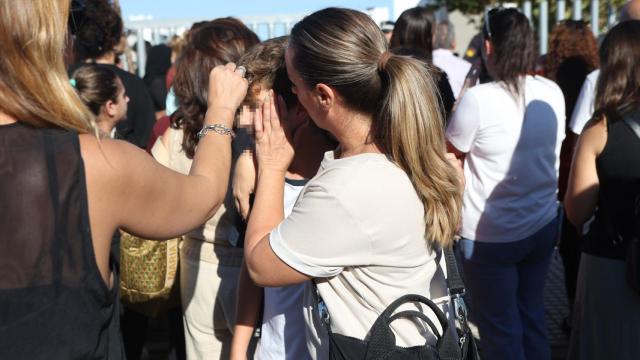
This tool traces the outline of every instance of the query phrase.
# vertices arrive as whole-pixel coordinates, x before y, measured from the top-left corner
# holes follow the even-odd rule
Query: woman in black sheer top
[[[0,359],[119,359],[124,357],[118,331],[117,280],[109,263],[109,252],[112,234],[119,227],[142,237],[164,239],[182,234],[205,222],[218,208],[226,193],[230,163],[231,128],[235,111],[246,94],[247,84],[242,71],[231,64],[214,68],[209,77],[208,108],[203,125],[216,128],[201,137],[190,174],[181,175],[158,164],[142,150],[125,142],[98,138],[93,117],[81,102],[69,83],[63,61],[69,0],[44,0],[40,1],[0,1],[0,42],[3,52],[0,62]]]

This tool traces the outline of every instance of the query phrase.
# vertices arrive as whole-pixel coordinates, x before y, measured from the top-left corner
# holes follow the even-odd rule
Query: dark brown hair
[[[240,59],[238,64],[246,67],[247,71],[247,79],[249,79],[249,91],[245,100],[253,105],[260,102],[257,96],[262,89],[272,89],[279,95],[283,97],[288,108],[291,108],[298,103],[297,98],[291,91],[292,84],[287,75],[284,57],[286,47],[289,40],[289,36],[283,36],[268,40],[254,46],[245,53]]]
[[[404,11],[397,20],[395,24],[392,36],[390,40],[390,48],[409,48],[418,49],[424,53],[428,61],[431,62],[432,58],[434,32],[436,23],[433,11],[424,7],[415,7]]]
[[[371,137],[381,149],[407,174],[424,206],[425,236],[430,245],[451,246],[460,219],[461,205],[461,193],[458,180],[454,170],[445,157],[444,133],[437,92],[434,82],[428,70],[421,61],[407,56],[401,56],[389,53],[383,33],[368,15],[354,10],[327,7],[306,17],[294,26],[291,33],[289,49],[292,53],[292,65],[299,74],[306,86],[312,88],[321,83],[331,87],[339,94],[348,110],[369,115],[371,119]]]
[[[80,67],[72,74],[71,80],[74,87],[80,98],[83,102],[91,111],[94,115],[98,116],[103,105],[109,101],[117,102],[117,97],[123,86],[114,71],[108,68],[97,65],[88,64]]]
[[[535,41],[534,34],[526,16],[516,9],[512,8],[496,8],[488,12],[485,17],[483,29],[484,38],[491,41],[493,48],[493,53],[491,67],[491,75],[495,81],[502,82],[511,93],[517,97],[521,95],[521,76],[533,73],[536,58]]]
[[[214,20],[205,24],[201,24],[194,30],[190,31],[185,47],[176,62],[176,73],[173,85],[175,94],[179,107],[171,118],[171,127],[183,129],[184,133],[182,147],[188,157],[193,158],[198,141],[197,136],[203,125],[203,121],[207,106],[209,73],[215,66],[238,61],[241,55],[249,48],[260,41],[258,37],[239,20],[229,17]]]
[[[628,20],[617,25],[608,32],[601,46],[600,52],[601,70],[597,83],[594,118],[599,119],[605,117],[609,120],[615,121],[619,116],[640,106],[640,40],[640,20]]]
[[[75,45],[77,61],[81,62],[87,59],[96,59],[109,52],[114,50],[120,42],[123,31],[123,23],[119,13],[107,0],[93,0],[88,2],[82,13],[82,19],[79,25],[74,44]]]

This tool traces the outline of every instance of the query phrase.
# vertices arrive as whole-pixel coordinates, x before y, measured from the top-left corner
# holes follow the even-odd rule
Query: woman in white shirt
[[[339,150],[326,152],[317,175],[307,184],[290,215],[283,220],[283,194],[285,175],[294,153],[279,122],[273,98],[262,106],[263,116],[256,120],[256,151],[258,163],[258,185],[245,240],[245,260],[252,279],[261,286],[280,286],[299,283],[313,279],[332,319],[331,330],[335,333],[363,339],[380,313],[395,299],[410,293],[431,297],[437,285],[444,285],[444,278],[432,282],[438,267],[435,250],[442,246],[450,246],[459,220],[461,197],[456,171],[447,160],[442,124],[435,87],[427,69],[419,61],[390,53],[383,35],[374,22],[365,14],[353,10],[328,8],[307,16],[293,28],[285,58],[288,75],[299,100],[317,126],[330,132],[339,142]],[[311,289],[306,287],[307,344],[314,359],[327,359],[328,346],[322,326],[317,328]],[[393,323],[399,346],[420,345],[433,339],[433,335],[416,327],[413,322],[402,320]]]
[[[564,137],[565,108],[563,95],[556,83],[538,76],[531,76],[535,57],[534,35],[526,17],[515,9],[493,9],[485,16],[483,55],[493,82],[471,88],[463,95],[447,129],[449,148],[464,160],[465,187],[460,246],[466,283],[472,294],[474,309],[482,340],[483,357],[490,359],[551,359],[544,316],[543,294],[544,284],[557,233],[557,188],[560,146]]]

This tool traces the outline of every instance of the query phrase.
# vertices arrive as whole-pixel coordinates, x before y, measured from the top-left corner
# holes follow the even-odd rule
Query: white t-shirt
[[[261,337],[255,352],[254,358],[258,360],[270,359],[275,360],[303,360],[311,358],[308,352],[305,335],[305,325],[303,295],[306,283],[281,287],[270,287],[264,288],[264,309],[261,330]],[[284,194],[284,211],[285,217],[290,214],[298,197],[307,181],[286,179]]]
[[[363,154],[335,160],[333,152],[327,152],[317,174],[305,187],[292,212],[270,235],[270,244],[277,256],[296,270],[315,278],[319,292],[330,314],[332,332],[363,339],[380,313],[393,301],[405,294],[420,294],[437,302],[440,295],[439,302],[444,310],[449,310],[444,277],[436,259],[437,252],[431,251],[425,239],[424,207],[406,173],[381,154]],[[305,293],[307,332],[307,343],[313,359],[326,359],[328,352],[326,332],[318,321],[313,286],[306,286]],[[398,346],[417,345],[435,341],[431,333],[407,320],[399,320],[391,324],[397,335]],[[425,313],[437,324],[437,319],[429,312]]]
[[[569,125],[570,130],[574,133],[580,135],[587,122],[591,119],[594,111],[595,89],[599,76],[600,70],[598,69],[589,74],[586,78],[584,82],[574,108]]]
[[[560,148],[565,135],[565,107],[563,94],[558,86],[550,80],[537,76],[526,76],[522,90],[525,98],[517,100],[500,84],[494,82],[473,87],[465,93],[451,119],[447,129],[447,139],[455,147],[466,154],[464,169],[466,183],[463,201],[463,217],[460,235],[465,238],[485,242],[503,243],[521,240],[533,234],[554,218],[558,212],[556,199]]]
[[[433,64],[442,69],[447,74],[455,99],[459,96],[466,77],[471,67],[471,63],[454,55],[452,51],[444,49],[437,49],[432,52],[433,60]]]

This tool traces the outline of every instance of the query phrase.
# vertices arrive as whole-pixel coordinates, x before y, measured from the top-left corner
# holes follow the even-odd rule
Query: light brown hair
[[[273,89],[278,95],[282,96],[289,109],[298,103],[297,98],[291,91],[292,84],[287,75],[284,57],[286,47],[288,44],[288,35],[276,38],[270,39],[255,45],[246,52],[239,60],[238,65],[244,66],[247,70],[246,76],[249,81],[249,90],[247,94],[246,101],[252,104],[260,103],[260,99],[257,98],[261,90],[266,89]]]
[[[93,116],[81,101],[70,84],[63,59],[65,50],[67,21],[69,9],[69,0],[43,0],[41,1],[0,1],[0,44],[2,44],[2,56],[0,56],[0,111],[21,121],[39,127],[55,126],[74,130],[84,133],[92,131]]]
[[[365,14],[353,10],[337,8],[328,8],[307,16],[292,29],[290,46],[293,51],[293,65],[309,88],[321,83],[334,88],[352,110],[372,115],[371,136],[380,148],[407,174],[424,206],[425,236],[430,245],[451,246],[459,223],[461,211],[461,189],[454,169],[446,159],[444,134],[436,87],[429,72],[422,62],[413,58],[386,53],[387,47],[384,36],[375,23]],[[387,59],[386,64],[378,65],[382,55]]]

